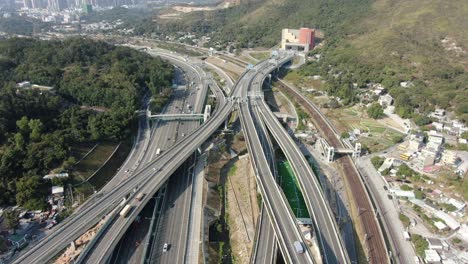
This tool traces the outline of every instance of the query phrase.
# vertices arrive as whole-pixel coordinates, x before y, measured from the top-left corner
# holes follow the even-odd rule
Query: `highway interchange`
[[[173,248],[163,256],[159,256],[157,263],[187,263],[184,259],[188,229],[180,227],[188,226],[191,198],[191,174],[190,163],[184,163],[223,123],[235,108],[239,111],[239,115],[264,203],[257,238],[266,237],[264,245],[257,245],[253,261],[257,263],[267,263],[276,257],[276,245],[280,249],[287,263],[318,263],[309,250],[302,254],[296,253],[293,243],[300,240],[305,245],[304,239],[284,195],[275,181],[272,157],[265,154],[271,152],[271,145],[267,129],[268,128],[292,164],[295,173],[298,178],[310,213],[315,223],[314,228],[318,235],[322,254],[320,260],[326,263],[349,263],[349,259],[343,245],[335,220],[312,171],[307,162],[285,130],[281,126],[260,96],[256,96],[261,90],[261,86],[265,77],[283,63],[290,60],[292,56],[286,55],[276,62],[264,61],[244,73],[230,91],[229,97],[225,96],[219,87],[212,80],[208,86],[205,74],[191,63],[172,54],[149,51],[153,55],[162,56],[182,68],[187,75],[186,80],[193,80],[197,88],[192,91],[179,91],[185,93],[165,108],[166,113],[188,112],[187,105],[193,106],[194,114],[202,112],[209,86],[216,99],[216,106],[210,118],[201,126],[195,121],[158,122],[150,129],[145,119],[140,117],[140,130],[132,153],[111,182],[42,240],[26,250],[14,260],[14,263],[44,263],[56,254],[109,213],[116,215],[123,206],[121,202],[125,196],[133,208],[127,217],[114,217],[106,227],[86,250],[86,254],[80,257],[83,263],[106,263],[117,244],[144,206],[161,187],[165,186],[170,191],[164,204],[163,228],[159,230],[154,252],[162,248],[161,244],[171,240]],[[188,167],[176,178],[167,179],[183,164]],[[133,199],[136,194],[142,192],[146,194],[141,201]],[[164,151],[159,155],[155,155],[157,147]],[[254,92],[253,96],[248,92]]]

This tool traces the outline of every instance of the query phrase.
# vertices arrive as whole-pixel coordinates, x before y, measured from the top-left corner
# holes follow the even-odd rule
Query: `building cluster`
[[[302,28],[298,29],[282,29],[281,48],[284,50],[289,50],[302,51],[307,52],[313,49],[315,44],[315,30],[308,28]]]
[[[457,254],[453,251],[451,245],[447,241],[436,238],[427,238],[426,240],[428,245],[428,249],[424,252],[425,257],[424,258],[425,263],[432,264],[440,263],[444,264],[467,263],[468,261],[468,253],[464,252]]]
[[[455,173],[462,175],[467,171],[468,167],[465,155],[461,152],[444,148],[444,143],[453,144],[457,144],[457,137],[455,136],[445,135],[434,130],[432,130],[427,133],[427,137],[420,133],[411,135],[408,141],[406,141],[398,146],[399,154],[399,159],[408,163],[415,170],[430,174],[438,171],[443,167],[448,168],[452,168]]]
[[[23,0],[23,8],[28,9],[47,9],[53,11],[59,11],[72,8],[80,8],[84,6],[103,7],[111,7],[129,5],[133,5],[137,4],[143,1],[133,0]]]

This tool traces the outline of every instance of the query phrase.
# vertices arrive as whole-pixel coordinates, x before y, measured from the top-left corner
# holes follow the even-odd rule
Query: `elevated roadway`
[[[111,226],[101,232],[94,244],[80,255],[80,263],[105,263],[110,257],[114,248],[123,236],[131,223],[131,218],[127,218],[116,216]],[[177,245],[176,250],[169,251],[167,255],[172,255],[172,252],[178,252],[173,259],[177,259],[180,255],[184,256],[187,232],[188,220],[188,207],[190,207],[191,177],[181,177],[181,175],[174,175],[179,177],[175,180],[178,182],[175,186],[183,187],[183,189],[175,189],[181,193],[176,194],[172,189],[175,184],[170,182],[166,192],[173,196],[178,194],[182,197],[181,202],[177,204],[171,212],[177,216],[172,218],[174,224],[179,223],[178,228],[173,228],[171,234],[174,240],[173,246]],[[164,151],[187,134],[189,134],[199,126],[199,122],[159,122],[152,137],[156,143],[149,145]],[[201,89],[191,85],[185,85],[189,87],[186,91],[178,89],[178,93],[174,94],[175,100],[179,104],[172,107],[172,113],[179,113],[183,110],[186,103],[193,106],[195,113],[202,111],[205,100],[207,89]],[[178,60],[172,56],[167,58],[163,57],[168,60],[188,73],[186,78],[188,82],[197,84],[202,81],[201,73],[189,64],[184,61]],[[135,208],[139,207],[141,211],[145,204],[135,200],[129,200],[128,204]],[[157,190],[152,191],[150,187],[143,187],[135,193],[140,193],[150,194]],[[150,151],[146,157],[142,164],[148,164],[153,158],[154,151]],[[180,100],[186,96],[179,92],[184,92],[188,94],[187,100]],[[224,100],[221,96],[218,100]],[[169,206],[164,205],[166,210]],[[182,263],[179,260],[175,263]],[[207,86],[205,82],[202,86]],[[180,173],[184,174],[185,170]]]
[[[309,212],[312,218],[322,253],[322,258],[325,263],[350,263],[350,261],[337,227],[338,226],[331,210],[326,200],[321,187],[314,172],[295,142],[279,122],[276,116],[267,105],[262,96],[258,96],[253,98],[254,102],[253,107],[258,109],[262,120],[267,126],[273,136],[276,140],[290,162],[293,170],[297,178]],[[270,67],[263,71],[259,72],[254,80],[252,90],[257,93],[261,93],[263,84],[265,79],[276,67]]]
[[[296,223],[295,218],[282,192],[279,188],[274,177],[261,140],[267,139],[266,131],[262,129],[261,124],[258,123],[259,119],[258,113],[254,113],[251,107],[251,101],[247,96],[248,90],[257,71],[261,70],[269,66],[269,62],[264,62],[257,65],[254,70],[247,72],[238,83],[241,101],[238,106],[240,119],[244,132],[249,152],[257,179],[258,185],[261,191],[267,212],[278,240],[279,247],[285,259],[289,263],[312,263],[313,260],[308,250],[301,254],[296,252],[294,245],[294,241],[299,241],[306,247],[300,230]]]
[[[381,228],[374,210],[373,204],[359,173],[356,168],[352,159],[348,156],[342,156],[337,161],[342,167],[344,172],[346,184],[353,201],[359,226],[356,228],[361,231],[361,241],[365,250],[369,263],[389,263],[390,261],[387,248]],[[283,87],[290,95],[294,97],[297,102],[304,107],[311,117],[316,126],[331,145],[336,148],[344,148],[343,144],[340,140],[337,132],[332,124],[323,114],[308,98],[286,83],[280,81]]]
[[[107,214],[121,202],[122,198],[128,195],[132,197],[135,195],[133,191],[136,187],[139,191],[142,186],[154,190],[158,189],[181,164],[223,123],[230,113],[233,106],[233,102],[226,102],[221,92],[214,93],[219,99],[217,105],[217,109],[210,119],[193,133],[186,136],[160,156],[156,158],[148,164],[139,169],[130,177],[123,179],[121,183],[106,191],[100,192],[77,213],[72,215],[54,229],[54,231],[31,248],[25,251],[15,259],[13,263],[44,263],[61,251],[65,247],[87,230],[97,224],[103,216]],[[150,191],[143,200],[141,204],[145,204],[154,192]],[[130,216],[129,223],[133,220],[136,215],[133,212]],[[141,210],[141,206],[135,208],[134,212],[136,213]]]

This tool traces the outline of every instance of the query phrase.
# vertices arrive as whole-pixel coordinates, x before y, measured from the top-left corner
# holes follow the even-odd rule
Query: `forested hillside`
[[[464,120],[468,122],[468,31],[468,2],[463,0],[446,1],[442,0],[293,0],[266,0],[262,1],[245,1],[240,5],[232,8],[210,12],[197,12],[189,14],[183,19],[170,21],[158,21],[161,33],[172,31],[190,31],[202,34],[209,34],[212,38],[210,45],[233,43],[239,47],[271,47],[279,44],[282,28],[312,27],[320,30],[324,33],[323,48],[316,51],[322,55],[322,61],[304,66],[301,72],[304,75],[321,74],[329,81],[326,88],[328,92],[345,99],[345,103],[354,103],[357,99],[352,83],[356,83],[361,87],[370,82],[381,82],[396,99],[397,113],[404,117],[414,117],[431,110],[436,106],[453,110]],[[144,23],[139,26],[141,32],[158,30]],[[402,81],[413,81],[414,87],[403,88],[398,84]],[[339,73],[339,78],[330,77]]]
[[[70,157],[71,146],[81,142],[118,141],[129,137],[135,118],[135,112],[140,106],[142,97],[149,89],[157,98],[164,87],[168,87],[172,78],[173,67],[158,59],[130,49],[84,39],[72,39],[64,41],[41,41],[29,39],[12,39],[0,42],[0,206],[18,204],[31,209],[43,208],[45,194],[49,190],[41,178],[52,169],[60,168],[65,170],[74,163]],[[16,82],[29,81],[34,84],[53,86],[56,93],[16,88]],[[89,110],[80,106],[99,107],[100,111]]]

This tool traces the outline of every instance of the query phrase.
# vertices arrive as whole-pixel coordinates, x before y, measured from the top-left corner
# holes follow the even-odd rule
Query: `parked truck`
[[[297,253],[301,254],[304,253],[304,249],[302,243],[299,241],[295,241],[294,244],[295,249]]]

